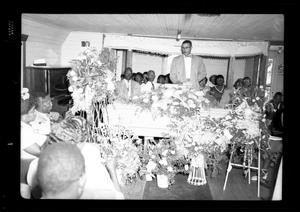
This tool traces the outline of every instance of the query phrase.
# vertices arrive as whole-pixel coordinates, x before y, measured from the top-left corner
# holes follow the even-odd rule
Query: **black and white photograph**
[[[21,60],[20,175],[20,197],[25,199],[140,200],[162,200],[281,201],[283,182],[283,146],[285,142],[284,117],[284,71],[284,41],[285,15],[280,13],[266,14],[191,13],[101,14],[21,13]]]

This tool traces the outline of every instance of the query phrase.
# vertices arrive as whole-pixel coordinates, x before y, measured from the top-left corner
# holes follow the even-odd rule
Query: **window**
[[[271,91],[272,77],[273,61],[274,63],[273,59],[269,58],[268,61],[267,67],[266,82],[266,93],[265,97],[269,98],[267,99],[272,98],[271,95]]]

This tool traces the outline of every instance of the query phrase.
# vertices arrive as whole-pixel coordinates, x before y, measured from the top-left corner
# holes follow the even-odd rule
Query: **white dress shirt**
[[[186,79],[190,79],[191,69],[191,61],[192,59],[191,55],[189,56],[184,56],[185,71],[186,73]]]
[[[124,79],[126,87],[127,87],[128,95],[129,98],[131,95],[131,80],[127,81],[129,80]]]

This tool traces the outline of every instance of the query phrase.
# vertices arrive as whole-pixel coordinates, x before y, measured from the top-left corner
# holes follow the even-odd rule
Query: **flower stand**
[[[199,186],[203,185],[207,183],[205,175],[205,170],[204,168],[205,164],[204,155],[200,154],[195,158],[192,159],[191,165],[191,169],[188,177],[187,182],[192,185]]]
[[[238,164],[230,162],[233,160],[234,146],[233,146],[230,157],[228,167],[226,173],[225,182],[223,187],[223,191],[225,191],[229,173],[232,169],[233,166],[247,168],[248,182],[250,185],[251,177],[251,169],[258,170],[258,189],[257,196],[260,197],[260,184],[261,170],[260,166],[261,162],[260,141],[260,139],[258,142],[258,166],[256,167],[251,166],[252,162],[253,146],[252,144],[246,145],[246,147],[244,153],[244,159],[243,164]],[[247,167],[246,164],[246,160],[247,162]]]
[[[158,187],[163,188],[168,188],[169,183],[168,182],[168,177],[167,175],[163,175],[157,174],[157,183]]]

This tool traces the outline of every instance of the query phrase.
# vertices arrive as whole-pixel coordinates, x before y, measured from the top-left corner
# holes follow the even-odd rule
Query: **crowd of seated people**
[[[160,84],[172,84],[171,80],[170,79],[170,74],[163,75],[159,75],[155,83],[156,75],[154,70],[150,70],[146,72],[142,73],[140,72],[134,73],[132,69],[133,68],[127,67],[124,72],[121,76],[121,80],[116,83],[116,93],[119,97],[123,99],[128,100],[132,99],[134,96],[138,96],[142,94],[142,93],[149,92],[152,90],[156,89]]]
[[[84,128],[84,120],[75,125],[72,118],[84,118],[67,114],[65,118],[57,119],[57,124],[64,123],[67,127],[60,138],[54,135],[51,120],[53,119],[49,115],[52,108],[52,104],[51,99],[48,95],[30,94],[28,90],[23,88],[21,98],[21,136],[20,185],[20,193],[23,198],[40,199],[38,198],[63,199],[74,199],[78,198],[85,199],[124,199],[124,195],[121,192],[116,174],[114,161],[108,164],[102,164],[100,157],[99,150],[96,145],[83,142],[86,137],[78,135],[79,130],[73,130],[73,128]],[[87,130],[81,130],[82,134]]]

